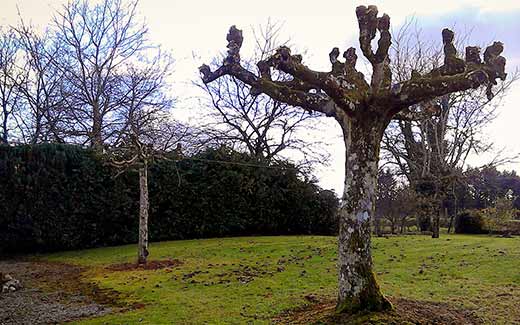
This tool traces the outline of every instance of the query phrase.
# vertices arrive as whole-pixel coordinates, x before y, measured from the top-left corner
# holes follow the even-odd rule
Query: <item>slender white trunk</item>
[[[147,167],[147,163],[145,162],[143,167],[139,169],[140,198],[139,223],[139,229],[138,252],[138,264],[144,264],[147,262],[147,258],[149,254],[148,249],[148,213],[149,209],[148,190]]]
[[[371,233],[370,220],[374,216],[377,185],[377,177],[380,141],[382,132],[381,128],[375,125],[364,128],[352,125],[350,121],[342,124],[346,148],[345,181],[345,186],[342,204],[339,213],[340,222],[338,243],[339,255],[339,290],[337,312],[355,312],[359,310],[382,310],[391,308],[391,304],[382,295],[372,270],[373,265],[371,251]]]

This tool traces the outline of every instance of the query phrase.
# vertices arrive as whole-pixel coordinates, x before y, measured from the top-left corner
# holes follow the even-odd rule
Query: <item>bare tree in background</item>
[[[119,74],[124,74],[128,65],[146,51],[149,56],[152,50],[147,42],[147,29],[143,22],[139,21],[136,12],[137,1],[109,0],[93,4],[85,0],[74,0],[63,6],[54,19],[57,40],[62,46],[55,63],[62,71],[66,82],[64,88],[68,121],[66,128],[69,137],[81,143],[87,143],[95,147],[101,147],[112,135],[113,128],[120,122],[116,118],[118,110],[126,99],[124,93],[120,92]]]
[[[284,102],[276,100],[260,92],[251,91],[251,86],[234,76],[229,75],[219,79],[212,83],[197,84],[207,94],[205,106],[210,106],[208,116],[210,121],[216,121],[206,124],[204,129],[212,137],[214,142],[221,143],[243,150],[260,160],[269,161],[280,157],[282,153],[291,151],[297,156],[301,163],[308,167],[313,163],[326,163],[328,157],[326,153],[318,148],[319,143],[302,137],[302,131],[310,131],[316,123],[317,114],[313,112],[307,112],[291,106]],[[258,71],[255,62],[264,60],[275,52],[276,46],[280,45],[278,38],[282,24],[270,22],[255,31],[255,47],[253,57],[243,63],[244,67],[249,70]],[[278,73],[271,77],[277,81],[288,80],[288,75],[284,73]],[[213,67],[218,69],[218,63],[214,62]]]
[[[10,133],[16,126],[16,115],[20,105],[19,100],[19,94],[16,85],[23,77],[23,71],[17,65],[17,61],[19,56],[20,44],[16,32],[11,28],[0,30],[0,143],[7,144],[10,140]]]
[[[491,94],[491,88],[477,88],[444,95],[427,104],[439,107],[439,114],[420,120],[405,120],[391,122],[383,138],[383,148],[387,154],[387,159],[394,163],[415,190],[422,207],[419,211],[418,225],[423,231],[431,229],[433,238],[439,238],[440,215],[443,210],[443,203],[453,188],[462,178],[462,169],[470,153],[480,154],[490,149],[491,145],[484,140],[484,128],[495,118],[495,110],[505,92],[517,77],[513,76],[499,83],[496,94]],[[414,75],[427,73],[430,69],[442,66],[442,54],[434,45],[424,41],[419,31],[410,29],[414,26],[411,22],[403,26],[394,39],[391,55],[393,63],[392,72],[398,81],[403,82]],[[465,42],[468,36],[460,39],[459,44]]]
[[[377,236],[382,236],[384,229],[385,220],[390,223],[390,233],[395,234],[399,229],[402,234],[409,223],[410,217],[416,213],[416,197],[408,185],[403,183],[399,179],[399,175],[395,171],[388,168],[381,168],[378,175],[378,192],[376,202],[376,211],[374,219],[375,232]]]
[[[486,49],[482,63],[479,47],[467,47],[465,60],[458,58],[453,42],[454,34],[449,28],[442,31],[444,47],[444,65],[423,74],[413,73],[409,80],[398,82],[393,79],[388,53],[391,44],[390,19],[386,14],[380,17],[376,6],[358,6],[356,10],[360,31],[359,35],[360,46],[364,56],[371,64],[372,74],[369,84],[364,75],[356,70],[357,56],[353,47],[343,53],[345,62],[338,61],[339,49],[335,47],[330,53],[331,71],[325,72],[313,71],[303,64],[302,55],[294,55],[288,47],[282,46],[272,55],[257,63],[258,73],[251,72],[241,65],[240,50],[243,41],[242,32],[234,26],[230,28],[227,38],[228,53],[221,66],[214,70],[206,65],[199,67],[204,83],[210,83],[226,75],[232,76],[251,86],[253,94],[263,93],[278,101],[310,111],[314,111],[335,118],[342,128],[346,147],[345,188],[339,213],[340,222],[338,243],[339,289],[337,311],[341,313],[362,310],[383,310],[391,308],[391,304],[382,294],[374,275],[371,251],[371,219],[374,215],[380,145],[384,131],[391,120],[396,118],[411,119],[436,111],[415,111],[415,105],[448,94],[486,85],[491,88],[497,78],[505,79],[505,59],[501,55],[504,45],[497,41]],[[280,81],[273,78],[273,69],[291,75],[292,79]],[[372,48],[372,43],[378,31],[380,36],[376,52]]]
[[[375,234],[380,237],[383,234],[384,220],[382,220],[392,214],[392,210],[395,203],[395,199],[397,196],[397,181],[390,169],[381,169],[378,174],[378,183],[376,205],[376,212],[373,219],[374,223],[375,230]]]
[[[54,61],[60,50],[59,44],[53,40],[47,32],[40,34],[31,26],[26,25],[22,19],[15,29],[18,36],[21,51],[20,66],[23,76],[16,84],[20,99],[20,103],[23,107],[17,114],[18,131],[23,142],[34,144],[40,142],[64,142],[64,137],[60,125],[65,117],[63,113],[63,106],[65,102],[62,91],[63,81],[63,73],[58,67],[54,65]]]

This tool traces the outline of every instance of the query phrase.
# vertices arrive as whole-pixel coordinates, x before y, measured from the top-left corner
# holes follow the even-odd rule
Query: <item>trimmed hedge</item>
[[[244,154],[223,148],[210,150],[176,163],[169,160],[158,161],[151,166],[149,174],[150,212],[150,237],[151,241],[244,235],[312,234],[334,234],[337,230],[336,211],[339,199],[332,192],[323,190],[308,180],[302,180],[294,166],[285,162],[257,167],[260,163]],[[69,145],[46,144],[33,146],[0,146],[0,253],[35,252],[62,250],[131,243],[137,241],[138,204],[139,191],[137,171],[129,171],[115,178],[116,172],[91,150]]]

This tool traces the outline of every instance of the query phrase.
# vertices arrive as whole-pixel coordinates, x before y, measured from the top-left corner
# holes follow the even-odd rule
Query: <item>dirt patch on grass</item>
[[[113,264],[105,267],[106,270],[111,271],[123,271],[146,270],[156,270],[168,268],[176,267],[183,264],[180,260],[174,259],[169,259],[167,260],[155,260],[147,262],[146,264],[130,263]]]
[[[390,298],[394,306],[394,310],[389,312],[381,313],[358,314],[341,316],[335,315],[335,300],[320,300],[304,307],[285,312],[273,320],[274,323],[285,324],[380,324],[391,324],[398,325],[402,324],[441,325],[441,324],[460,325],[483,324],[483,320],[471,310],[459,308],[453,306],[445,303],[412,300],[401,298]]]
[[[18,291],[4,294],[0,294],[0,304],[2,312],[0,314],[0,324],[38,324],[61,323],[74,320],[79,318],[99,316],[115,310],[123,310],[123,304],[119,302],[119,294],[115,291],[103,289],[92,283],[85,282],[82,278],[83,267],[60,263],[11,260],[0,262],[0,270],[11,275],[20,280],[24,288]]]

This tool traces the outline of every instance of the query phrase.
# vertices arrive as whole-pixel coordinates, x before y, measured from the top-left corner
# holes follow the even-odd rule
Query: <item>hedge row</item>
[[[257,168],[259,163],[243,154],[222,148],[208,150],[204,153],[175,162],[171,160],[158,161],[151,166],[149,174],[150,210],[150,237],[152,241],[244,235],[309,234],[334,234],[337,228],[335,211],[339,202],[333,192],[322,190],[311,182],[300,178],[294,166],[284,162]],[[35,146],[0,146],[0,253],[64,250],[130,243],[137,241],[138,191],[138,176],[136,171],[128,171],[116,177],[116,171],[91,150],[69,145],[39,145]]]
[[[463,234],[501,234],[520,235],[520,220],[515,220],[510,217],[512,216],[500,215],[500,211],[498,214],[495,208],[488,208],[486,209],[478,209],[466,210],[458,214],[455,221],[455,232]]]

